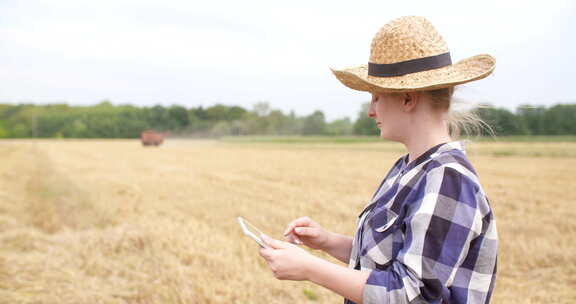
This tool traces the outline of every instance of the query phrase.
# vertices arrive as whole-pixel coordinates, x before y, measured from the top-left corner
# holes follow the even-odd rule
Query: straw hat
[[[373,39],[371,46],[371,52],[368,64],[342,69],[331,69],[337,78],[345,85],[354,90],[374,92],[399,92],[428,90],[448,87],[484,78],[490,74],[495,68],[495,58],[486,54],[473,56],[452,64],[448,47],[443,39],[429,21],[422,17],[409,16],[396,19],[383,26]]]

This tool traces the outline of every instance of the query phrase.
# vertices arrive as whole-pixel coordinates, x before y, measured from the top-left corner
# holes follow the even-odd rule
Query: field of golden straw
[[[137,140],[0,140],[0,303],[341,303],[341,297],[308,282],[277,281],[258,254],[258,246],[241,232],[235,217],[243,216],[273,237],[280,238],[285,225],[297,216],[308,215],[330,230],[352,235],[357,216],[395,160],[405,153],[401,145],[385,142],[363,143],[268,143],[170,139],[160,148],[143,148]],[[475,166],[495,212],[501,243],[497,284],[492,303],[576,303],[576,143],[507,143],[497,140],[467,143],[468,155]]]

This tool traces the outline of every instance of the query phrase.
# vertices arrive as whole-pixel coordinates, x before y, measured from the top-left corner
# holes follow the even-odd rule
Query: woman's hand
[[[310,254],[301,248],[290,243],[272,239],[265,236],[261,236],[262,240],[271,248],[260,248],[260,254],[267,262],[275,277],[281,280],[307,280],[332,290],[346,298],[350,299],[356,303],[362,303],[363,290],[367,280],[371,272],[355,270],[344,266],[334,264]]]
[[[312,255],[301,248],[290,243],[272,239],[265,236],[260,236],[263,240],[270,248],[260,248],[260,254],[267,262],[275,277],[281,280],[309,280],[310,271],[318,258]]]
[[[330,241],[331,233],[322,228],[320,225],[308,217],[301,217],[290,222],[284,232],[284,235],[288,242],[299,245],[303,244],[311,248],[316,249],[325,250],[328,246]]]

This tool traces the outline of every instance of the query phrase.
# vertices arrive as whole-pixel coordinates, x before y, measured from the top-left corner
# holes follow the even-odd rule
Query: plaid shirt
[[[363,303],[488,303],[495,285],[498,241],[494,217],[485,194],[480,184],[475,171],[467,159],[460,142],[450,142],[433,147],[408,165],[408,155],[399,159],[387,175],[370,203],[360,216],[357,231],[353,241],[349,267],[371,272],[363,291]],[[344,303],[353,303],[348,299]]]

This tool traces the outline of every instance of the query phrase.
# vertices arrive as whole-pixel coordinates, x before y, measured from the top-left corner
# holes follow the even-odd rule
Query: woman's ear
[[[403,102],[402,106],[404,111],[406,112],[410,112],[415,110],[419,102],[420,94],[419,92],[407,92],[402,94],[402,102]]]

